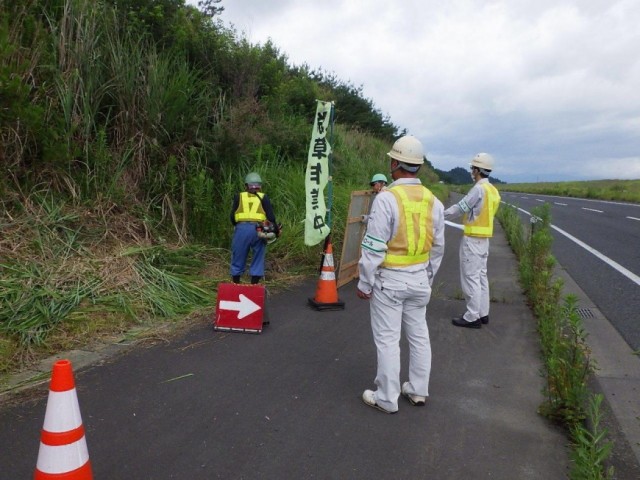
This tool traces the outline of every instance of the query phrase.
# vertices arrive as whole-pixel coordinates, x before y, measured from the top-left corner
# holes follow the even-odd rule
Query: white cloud
[[[292,64],[321,68],[357,85],[392,122],[423,140],[429,159],[441,170],[464,166],[477,151],[489,151],[496,157],[498,178],[509,181],[533,181],[544,179],[640,178],[640,55],[640,3],[635,0],[499,0],[480,2],[472,0],[383,2],[376,0],[328,0],[322,3],[303,0],[231,0],[223,2],[222,20],[235,25],[252,43],[263,43],[270,38]]]

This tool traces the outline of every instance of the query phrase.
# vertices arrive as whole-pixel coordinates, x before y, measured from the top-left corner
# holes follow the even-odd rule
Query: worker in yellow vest
[[[444,251],[444,206],[416,177],[424,160],[422,143],[414,136],[404,136],[396,141],[389,153],[392,183],[374,198],[361,248],[357,294],[358,298],[370,300],[370,317],[373,336],[377,351],[377,373],[375,379],[376,390],[365,390],[362,397],[365,404],[386,413],[397,413],[398,399],[401,394],[414,406],[424,406],[429,392],[429,383],[431,368],[431,348],[426,316],[426,308],[431,296],[431,285],[440,265]],[[400,384],[400,338],[403,330],[410,347],[408,381]]]
[[[454,218],[463,214],[464,235],[461,240],[459,252],[461,286],[466,302],[466,311],[462,316],[451,319],[454,326],[476,328],[489,323],[490,294],[487,273],[487,263],[489,252],[489,240],[493,234],[493,222],[500,203],[500,196],[496,188],[490,184],[488,178],[494,167],[494,161],[492,156],[486,153],[477,153],[470,163],[472,180],[476,183],[463,199],[444,211],[445,219]]]
[[[258,173],[252,172],[245,176],[245,190],[235,195],[233,202],[230,219],[235,228],[231,244],[232,255],[230,272],[234,283],[239,283],[245,270],[249,252],[253,253],[249,270],[252,284],[257,284],[264,275],[265,270],[266,240],[259,234],[264,227],[267,220],[274,230],[275,236],[279,235],[279,230],[269,197],[261,191],[262,187],[262,179]]]

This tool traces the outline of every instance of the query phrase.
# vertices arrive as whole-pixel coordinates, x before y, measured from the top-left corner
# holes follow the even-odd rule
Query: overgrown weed
[[[600,429],[600,410],[601,398],[588,396],[587,380],[594,368],[586,341],[587,336],[577,309],[577,297],[569,295],[562,299],[563,283],[552,275],[556,263],[551,253],[552,237],[550,231],[550,213],[549,204],[534,209],[531,218],[535,220],[527,229],[522,223],[515,208],[508,206],[499,210],[498,217],[519,261],[520,281],[527,295],[530,305],[538,320],[543,365],[542,374],[545,379],[543,393],[545,398],[539,409],[541,414],[564,427],[573,442],[571,479],[612,479],[613,467],[606,468],[605,464],[612,447],[605,439],[608,431]]]

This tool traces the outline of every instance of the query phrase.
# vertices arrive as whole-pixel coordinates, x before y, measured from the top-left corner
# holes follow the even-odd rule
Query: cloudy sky
[[[382,1],[374,0],[221,0],[225,9],[220,18],[245,34],[250,42],[262,45],[269,37],[294,66],[304,64],[323,70],[363,88],[364,95],[395,124],[422,140],[428,159],[438,168],[467,167],[472,155],[485,150],[496,158],[495,176],[507,182],[606,179],[640,179],[640,0],[453,0],[443,1],[423,0]]]

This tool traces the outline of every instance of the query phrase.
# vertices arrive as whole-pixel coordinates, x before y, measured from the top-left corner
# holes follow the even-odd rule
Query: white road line
[[[555,205],[565,206],[569,205],[565,203],[554,202]]]
[[[541,202],[545,202],[545,200],[540,199],[536,199],[536,201]]]
[[[595,249],[565,231],[554,225],[549,225],[555,230],[603,261],[639,286],[640,286],[640,277]],[[531,213],[519,207],[515,207],[520,211],[530,216],[531,216]]]
[[[599,213],[603,213],[603,211],[595,209],[588,208],[584,207],[581,208],[584,210],[591,211]]]
[[[633,217],[629,216],[628,216],[625,218],[633,220],[640,221],[640,218]]]
[[[553,195],[535,194],[537,195],[546,196],[544,197],[560,198],[564,199],[571,198],[572,200],[576,200],[586,202],[594,202],[608,204],[620,205],[630,207],[640,207],[640,203],[635,203],[612,201],[582,198],[578,197],[572,197]],[[524,199],[529,197],[523,196],[520,197]]]

